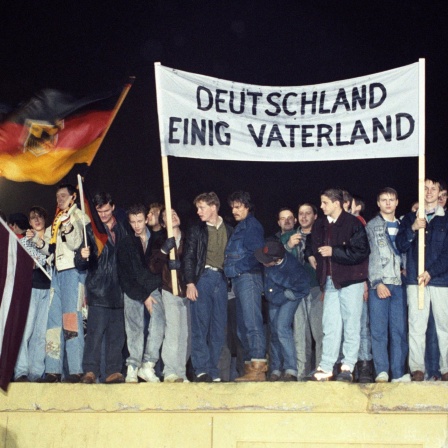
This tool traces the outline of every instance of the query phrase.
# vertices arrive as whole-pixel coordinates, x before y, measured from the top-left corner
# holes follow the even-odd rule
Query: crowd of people
[[[447,189],[444,182],[426,178],[424,202],[399,219],[396,215],[399,194],[392,188],[383,188],[377,195],[378,214],[367,223],[362,216],[365,207],[362,198],[337,188],[326,189],[320,196],[321,217],[315,204],[303,203],[296,209],[284,207],[276,215],[279,231],[268,237],[254,214],[250,193],[237,190],[227,198],[236,226],[232,226],[220,216],[220,200],[214,192],[201,193],[193,200],[199,221],[185,231],[177,212],[158,203],[131,205],[124,214],[119,213],[110,194],[101,192],[93,197],[93,209],[99,219],[92,219],[77,206],[78,192],[71,184],[58,185],[56,193],[57,211],[51,223],[43,207],[32,207],[27,216],[19,212],[9,216],[8,224],[35,261],[27,321],[14,373],[15,382],[122,383],[152,382],[291,381],[395,382],[448,380],[448,215],[446,211]],[[425,236],[425,268],[420,272],[418,264],[418,239]],[[418,285],[424,285],[424,302],[419,306]]]

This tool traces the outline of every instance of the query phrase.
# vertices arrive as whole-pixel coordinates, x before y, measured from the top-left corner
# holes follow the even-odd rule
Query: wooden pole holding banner
[[[162,156],[162,171],[163,179],[164,197],[166,214],[167,234],[168,239],[173,236],[172,216],[171,205],[170,186],[168,164],[168,160],[167,156]],[[178,290],[177,273],[175,270],[171,270],[171,275],[172,287],[173,295],[177,296],[179,292]],[[157,98],[157,103],[159,106],[161,102],[161,98],[159,94],[160,86],[160,81],[158,78],[157,70],[155,70],[155,75]],[[175,250],[171,249],[169,256],[170,260],[175,260]],[[154,66],[160,66],[160,62],[155,62]]]
[[[420,218],[425,218],[425,133],[425,59],[420,57],[419,62],[419,137],[418,176],[419,180],[418,193],[418,199],[419,203],[418,216]],[[418,273],[421,274],[425,271],[425,235],[426,229],[420,228],[418,231]],[[422,310],[424,307],[424,294],[425,288],[423,283],[420,283],[418,287],[418,309]]]
[[[162,156],[162,168],[163,180],[164,194],[167,225],[167,237],[169,238],[173,236],[172,216],[171,207],[170,187],[168,165],[168,160],[167,156]],[[176,270],[171,270],[171,275],[173,295],[177,296],[178,294],[177,274]],[[169,256],[170,260],[175,260],[175,250],[171,249]]]

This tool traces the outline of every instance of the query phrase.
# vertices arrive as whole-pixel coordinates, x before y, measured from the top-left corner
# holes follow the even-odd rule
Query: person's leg
[[[323,312],[323,337],[322,358],[319,367],[326,372],[332,372],[334,365],[337,361],[340,349],[342,334],[342,324],[341,309],[338,290],[334,286],[330,276],[326,281]]]
[[[376,289],[371,288],[369,291],[369,297],[368,301],[370,322],[370,326],[372,341],[372,352],[376,375],[382,372],[386,372],[389,376],[389,354],[388,350],[389,344],[389,312],[391,301],[391,297],[383,299],[379,298]]]
[[[150,362],[157,363],[160,357],[160,351],[163,342],[166,324],[165,319],[165,311],[162,300],[162,293],[158,290],[151,292],[151,296],[155,299],[157,303],[153,305],[153,309],[149,323],[148,333],[143,359],[143,363]]]
[[[26,323],[19,351],[14,370],[14,379],[21,377],[29,377],[29,370],[32,364],[30,357],[29,344],[34,331],[37,314],[37,311],[39,303],[39,292],[42,290],[32,289],[31,294]]]
[[[282,367],[283,363],[281,345],[279,339],[278,330],[279,332],[278,323],[278,315],[280,311],[280,307],[269,303],[268,311],[269,315],[270,334],[269,349],[270,373],[271,379],[274,378],[279,379],[281,375],[282,371]]]
[[[358,360],[363,361],[372,361],[372,347],[371,336],[369,315],[368,308],[368,303],[363,300],[362,307],[361,319],[360,328],[360,345],[358,355]]]
[[[247,331],[244,319],[243,304],[245,299],[244,294],[243,283],[238,276],[237,278],[232,279],[232,284],[235,295],[236,326],[236,330],[238,341],[240,342],[242,351],[242,357],[245,364],[249,362],[251,358],[249,342],[247,336]],[[261,303],[260,308],[261,310]]]
[[[425,366],[424,357],[426,342],[426,332],[431,298],[427,291],[427,287],[425,287],[425,294],[424,307],[421,311],[418,307],[418,285],[407,285],[407,292],[408,313],[409,331],[409,366],[412,374],[417,371],[425,373]]]
[[[186,369],[187,363],[191,355],[191,327],[190,304],[189,299],[185,298],[176,297],[176,301],[178,302],[179,310],[179,334],[177,356],[177,361],[176,374],[181,378],[188,380],[186,373]]]
[[[448,381],[448,287],[439,287],[429,286],[427,288],[431,298],[431,303],[433,307],[433,311],[439,345],[440,355],[440,369],[442,376],[442,380]]]
[[[297,378],[297,360],[293,336],[292,326],[295,314],[300,302],[300,300],[288,301],[280,307],[277,319],[277,328],[278,338],[280,343],[283,361],[283,368],[285,375],[290,375]]]
[[[83,369],[84,373],[93,372],[93,373],[97,379],[100,374],[100,368],[102,348],[102,343],[109,317],[106,308],[94,306],[89,306],[89,309],[87,323],[87,335],[86,333],[83,361]]]
[[[165,334],[161,353],[164,364],[164,375],[165,379],[173,375],[178,376],[180,353],[184,354],[184,359],[185,359],[187,340],[183,328],[181,328],[183,321],[183,314],[185,311],[185,306],[180,298],[167,291],[163,290],[162,293],[162,301],[164,306],[166,323]]]
[[[29,367],[29,378],[31,381],[35,381],[41,377],[45,371],[45,338],[49,311],[50,299],[50,289],[42,289],[38,291],[39,299],[37,305],[36,315],[33,333],[29,342],[29,358],[30,362]]]
[[[426,333],[425,365],[427,377],[430,379],[437,378],[441,377],[439,361],[440,361],[440,353],[435,322],[432,307],[430,304],[430,308]]]
[[[403,289],[401,285],[388,285],[391,292],[390,303],[389,325],[390,341],[390,363],[392,379],[400,379],[406,372],[406,363],[408,352],[407,329],[407,308],[404,296],[403,295]]]
[[[198,292],[198,296],[197,300],[191,303],[191,327],[192,349],[191,359],[196,376],[203,374],[212,375],[210,370],[212,365],[210,357],[211,355],[209,348],[209,344],[211,317],[213,307],[215,279],[213,270],[206,269],[200,278],[196,286]]]
[[[319,365],[322,357],[322,352],[323,330],[322,326],[323,312],[323,308],[322,293],[319,287],[311,288],[309,300],[307,303],[308,318],[309,324],[311,331],[312,337],[315,343],[315,366],[312,366],[311,369],[312,370]]]
[[[215,278],[211,315],[209,338],[210,368],[210,374],[213,379],[220,378],[219,361],[225,347],[227,320],[227,281],[222,273],[212,271]],[[189,307],[191,311],[192,302]]]
[[[358,358],[360,339],[360,334],[361,316],[364,302],[363,299],[364,283],[358,283],[344,287],[339,290],[339,294],[341,309],[341,313],[343,324],[344,341],[343,344],[343,357],[342,364],[348,367],[352,372]]]
[[[48,374],[62,374],[63,360],[65,347],[62,335],[62,311],[61,296],[62,292],[60,284],[60,275],[57,270],[53,270],[50,294],[50,304],[47,324],[46,337],[46,345],[45,372]]]
[[[238,327],[244,328],[243,335],[245,331],[250,359],[265,359],[266,355],[266,342],[263,325],[263,320],[261,308],[261,296],[263,287],[261,274],[249,273],[245,273],[233,280],[234,290],[239,302],[239,307],[240,315],[236,317],[238,318]]]
[[[85,274],[81,274],[75,268],[60,272],[61,278],[61,284],[64,288],[61,301],[62,305],[62,318],[63,334],[65,342],[65,348],[67,359],[68,369],[69,375],[79,375],[83,373],[82,362],[84,347],[84,333],[81,309],[83,301],[85,296],[84,291]]]
[[[105,369],[106,377],[115,373],[121,373],[122,363],[122,351],[125,341],[124,308],[105,308],[106,311],[109,317],[105,332],[105,339],[106,343],[105,352],[105,356],[106,364]]]
[[[311,333],[308,319],[307,318],[307,298],[304,298],[299,305],[294,316],[294,322],[293,334],[297,360],[297,375],[300,380],[308,374],[311,369],[310,364],[310,359],[309,355],[311,350]]]
[[[130,298],[124,293],[124,308],[125,328],[128,351],[129,351],[129,356],[126,361],[126,366],[132,366],[136,368],[140,368],[143,354],[144,337],[143,320],[143,311],[144,304]]]

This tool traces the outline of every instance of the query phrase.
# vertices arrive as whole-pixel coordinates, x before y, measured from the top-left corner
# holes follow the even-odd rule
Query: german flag
[[[48,89],[42,90],[26,103],[8,115],[0,125],[0,176],[17,182],[31,181],[41,184],[51,185],[60,181],[71,169],[76,164],[86,164],[90,166],[116,114],[132,84],[132,77],[122,90],[78,99],[68,94],[56,90]]]

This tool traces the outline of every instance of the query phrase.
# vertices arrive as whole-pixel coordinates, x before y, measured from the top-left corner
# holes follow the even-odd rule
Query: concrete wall
[[[12,383],[7,394],[0,395],[0,447],[10,448],[47,447],[118,447],[122,448],[167,447],[259,448],[396,447],[448,447],[448,383],[409,383],[360,385],[329,382],[325,383],[286,383],[156,384],[86,385]]]

